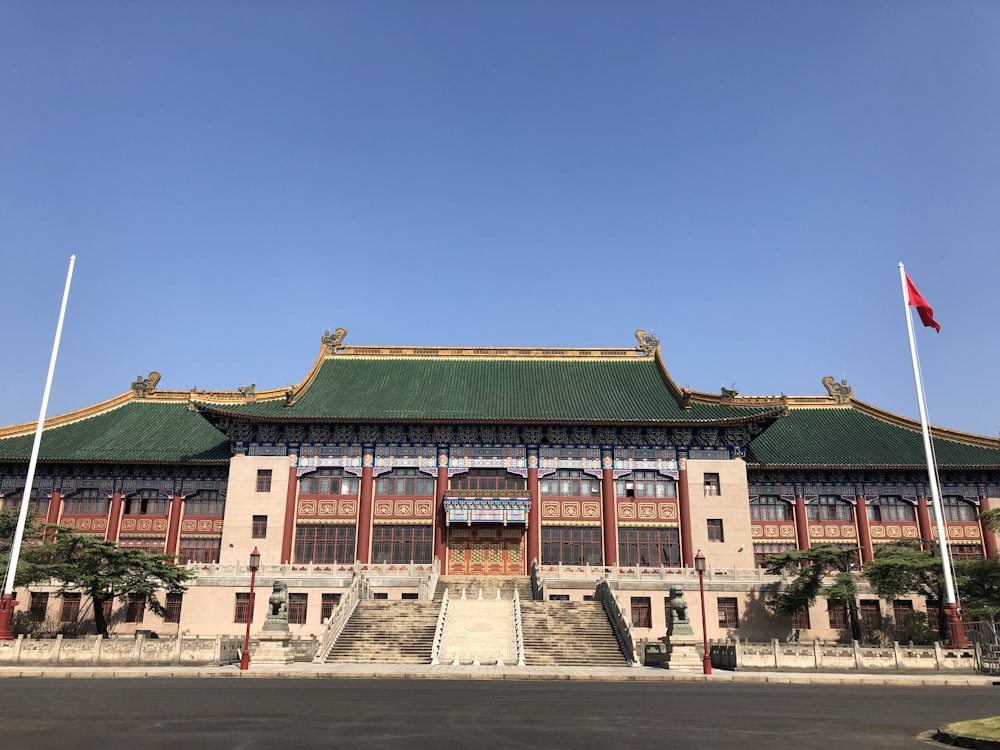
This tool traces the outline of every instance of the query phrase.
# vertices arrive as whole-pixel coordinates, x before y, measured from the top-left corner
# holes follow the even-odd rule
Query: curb
[[[975,750],[1000,750],[1000,741],[972,737],[950,733],[940,728],[930,734],[930,739],[946,745],[963,748],[971,748]]]

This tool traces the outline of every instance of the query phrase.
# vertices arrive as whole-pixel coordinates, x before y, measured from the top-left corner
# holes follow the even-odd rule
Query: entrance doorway
[[[448,532],[448,557],[447,574],[452,575],[479,575],[498,576],[525,575],[522,548],[524,526],[504,526],[500,524],[476,524],[468,527],[449,527]]]

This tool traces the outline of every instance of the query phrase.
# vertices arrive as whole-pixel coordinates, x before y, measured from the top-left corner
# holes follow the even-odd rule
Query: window
[[[955,560],[973,559],[982,558],[983,556],[982,548],[978,545],[954,544],[949,546],[950,557]]]
[[[164,554],[165,550],[165,537],[124,537],[119,539],[118,546],[124,548],[138,549],[144,552],[152,554]]]
[[[912,521],[916,520],[915,510],[914,506],[898,497],[889,496],[881,497],[867,506],[868,520],[878,522],[893,522]]]
[[[650,597],[631,597],[631,618],[633,627],[642,628],[652,628],[651,615],[651,604]]]
[[[820,496],[816,501],[807,505],[807,516],[810,521],[853,521],[852,505],[836,496]]]
[[[225,497],[221,496],[217,491],[209,491],[203,490],[185,499],[184,504],[185,516],[223,516],[225,511]]]
[[[334,611],[341,601],[341,593],[321,593],[321,622],[324,622],[331,617]]]
[[[676,498],[676,480],[662,475],[654,471],[634,471],[629,475],[615,481],[616,496],[620,498],[632,497],[643,498]]]
[[[376,495],[432,496],[434,492],[435,481],[433,477],[424,474],[415,468],[396,469],[389,473],[378,477],[376,481]]]
[[[707,519],[707,537],[710,542],[724,542],[723,519]]]
[[[295,624],[302,625],[306,623],[308,594],[304,593],[288,593],[288,608],[287,612],[289,624]]]
[[[810,622],[809,611],[807,607],[803,607],[796,611],[793,617],[793,627],[802,630],[808,630],[811,626]]]
[[[35,517],[43,517],[47,515],[50,503],[50,496],[37,489],[33,489],[29,501],[29,510]],[[0,498],[0,508],[16,513],[19,512],[25,488],[21,487]]]
[[[30,598],[29,613],[35,620],[42,621],[46,620],[49,595],[47,592],[30,592]]]
[[[256,492],[270,492],[271,488],[272,470],[268,469],[260,469],[257,471]]]
[[[218,563],[220,554],[221,539],[215,538],[194,538],[182,537],[179,544],[178,559],[181,564],[188,563]]]
[[[716,496],[720,495],[721,490],[719,473],[704,473],[704,496]]]
[[[753,547],[755,567],[762,568],[766,567],[766,558],[774,554],[790,551],[796,549],[796,545],[792,543],[755,543]]]
[[[183,598],[183,593],[177,592],[168,592],[165,597],[165,604],[166,614],[164,618],[164,623],[180,623]]]
[[[559,470],[554,474],[550,475],[539,481],[540,495],[572,497],[599,497],[601,489],[599,479],[588,476],[577,470]]]
[[[913,602],[910,600],[895,600],[893,603],[893,618],[898,628],[904,627],[910,623],[914,610]]]
[[[751,519],[763,521],[793,521],[793,509],[791,504],[776,496],[762,496],[750,501],[750,511]]]
[[[401,592],[401,600],[419,600],[419,592]]]
[[[524,491],[526,487],[526,479],[508,472],[502,469],[472,469],[467,472],[453,477],[450,485],[451,489],[475,491]]]
[[[967,522],[976,520],[976,513],[975,506],[971,503],[958,496],[943,496],[942,503],[945,520],[951,522]],[[931,515],[933,520],[933,503],[930,503]]]
[[[234,623],[243,624],[247,624],[250,608],[250,594],[247,592],[237,592],[235,596]]]
[[[842,630],[847,627],[848,616],[847,607],[844,605],[833,605],[828,603],[828,612],[829,626],[831,629]]]
[[[866,632],[872,632],[880,629],[882,625],[882,618],[880,605],[878,600],[874,600],[860,599],[859,613],[864,628]]]
[[[651,566],[655,567],[678,566],[680,562],[679,532],[676,527],[661,528],[651,527],[621,527],[619,531],[619,564],[625,566]]]
[[[550,602],[551,601],[569,601],[570,598],[568,594],[550,594],[548,598]]]
[[[356,525],[329,524],[317,525],[300,524],[296,528],[294,558],[296,563],[314,563],[319,564],[342,563],[353,563],[355,558]]]
[[[257,539],[261,539],[266,538],[267,526],[267,515],[254,515],[252,518],[252,538]]]
[[[405,525],[375,525],[372,531],[372,558],[375,563],[405,564],[410,562],[419,563],[428,563],[432,562],[433,527],[428,525],[415,526]]]
[[[372,598],[376,600],[388,600],[388,592],[373,592]]]
[[[146,605],[146,600],[144,596],[138,595],[129,595],[126,600],[125,623],[142,623],[143,617]]]
[[[345,475],[341,469],[322,468],[302,477],[300,481],[300,495],[357,495],[360,487],[359,478],[349,475]]]
[[[109,510],[109,498],[96,489],[85,489],[76,492],[64,500],[64,512],[68,514],[91,515],[106,515]]]
[[[62,596],[62,604],[60,618],[60,623],[71,623],[76,621],[79,617],[81,602],[81,593],[64,593]]]
[[[733,629],[738,628],[738,606],[736,597],[721,597],[717,599],[718,609],[718,620],[720,628],[729,629]]]
[[[156,490],[146,489],[129,496],[125,501],[125,513],[129,515],[152,515],[163,516],[168,514],[169,498]]]
[[[602,532],[600,527],[582,527],[542,526],[541,531],[542,564],[593,565],[601,565],[603,561],[602,554]]]

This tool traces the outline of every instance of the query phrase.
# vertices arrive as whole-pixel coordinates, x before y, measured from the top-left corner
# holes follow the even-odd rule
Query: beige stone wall
[[[289,470],[295,463],[295,458],[291,456],[274,457],[237,455],[231,460],[227,490],[226,511],[224,519],[220,564],[235,564],[246,565],[255,546],[260,550],[262,564],[276,564],[288,561],[280,560],[289,478]],[[266,538],[252,539],[252,519],[255,514],[267,516]],[[257,470],[271,470],[271,486],[269,492],[257,492]]]
[[[693,546],[695,551],[701,549],[707,560],[708,566],[714,568],[752,568],[754,564],[750,527],[749,500],[746,464],[742,459],[719,461],[687,460],[687,474]],[[708,541],[707,519],[722,519],[724,542]],[[712,494],[714,490],[706,487],[705,474],[718,474],[720,482],[718,494]]]

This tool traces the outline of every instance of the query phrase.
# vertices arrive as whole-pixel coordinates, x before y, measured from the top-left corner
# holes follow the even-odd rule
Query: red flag
[[[906,279],[908,295],[908,304],[916,308],[922,322],[925,327],[933,327],[939,333],[942,326],[933,319],[933,310],[917,289],[908,275],[906,273]]]

